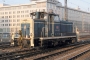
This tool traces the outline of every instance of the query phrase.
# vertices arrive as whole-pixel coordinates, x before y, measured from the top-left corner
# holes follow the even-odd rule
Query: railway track
[[[5,44],[10,44],[10,42],[0,42],[0,45]]]
[[[43,59],[41,58],[49,55],[52,54],[53,51],[55,54],[56,50],[57,52],[60,51],[61,53],[59,54],[61,54],[67,51],[68,50],[69,52],[69,50],[77,48],[85,45],[89,43],[90,42],[81,42],[83,43],[78,43],[70,45],[68,47],[66,46],[65,48],[64,46],[62,50],[61,47],[54,48],[44,49],[37,49],[39,50],[35,49],[25,49],[17,51],[4,53],[5,54],[0,54],[0,60],[7,60],[5,59],[14,60],[24,59],[27,58],[28,60],[28,57],[32,59],[33,60],[34,57],[36,59],[34,60],[39,60],[37,59],[41,60],[40,59],[40,58]],[[38,58],[36,57],[41,57],[39,58]],[[76,47],[76,45],[77,45],[77,46]]]
[[[0,49],[9,48],[10,46],[10,42],[4,42],[0,43]]]
[[[86,45],[77,46],[73,48],[68,49],[63,51],[61,51],[51,54],[44,56],[34,59],[32,60],[68,60],[70,57],[70,60],[72,60],[78,56],[75,54],[79,54],[82,55],[79,53],[84,51],[84,54],[86,49],[86,53],[89,49],[90,48],[90,44],[86,44],[88,45],[84,44]],[[82,49],[83,47],[84,49]],[[88,46],[89,46],[89,47],[88,48]],[[87,48],[85,48],[85,47],[86,47]],[[80,51],[77,51],[78,50]],[[83,54],[83,53],[82,52],[82,54]],[[74,56],[76,57],[73,57]],[[74,58],[71,58],[72,57]]]
[[[86,50],[76,55],[69,59],[70,60],[90,60],[90,46],[89,49],[88,49],[83,48]]]
[[[36,50],[34,49],[29,49],[25,48],[27,49],[23,48],[25,49],[21,49],[10,52],[8,52],[0,54],[0,60],[7,60],[7,59],[11,60],[12,58],[16,58],[17,57],[21,54],[24,54],[26,51],[26,53],[33,52]]]
[[[13,47],[9,45],[11,44],[3,44],[5,45],[0,45],[0,49],[3,49]]]

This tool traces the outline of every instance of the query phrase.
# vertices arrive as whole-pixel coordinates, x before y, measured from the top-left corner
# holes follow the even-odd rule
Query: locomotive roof
[[[53,13],[47,12],[39,12],[37,13],[42,13],[47,14],[54,15],[58,16],[56,15],[60,16],[59,15],[52,12]],[[33,15],[37,12],[33,12],[31,13],[29,14],[32,15]]]

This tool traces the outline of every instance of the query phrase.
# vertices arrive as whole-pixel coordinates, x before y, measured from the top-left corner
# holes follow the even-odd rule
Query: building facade
[[[35,11],[46,11],[47,10],[46,7],[47,7],[46,1],[43,0],[43,1],[38,1],[38,2],[32,1],[30,4],[25,4],[25,5],[16,5],[16,6],[4,5],[4,4],[0,5],[0,33],[3,33],[3,35],[7,37],[7,34],[15,33],[15,32],[18,32],[20,30],[20,21],[26,19],[30,17],[30,14],[31,12],[35,12]],[[5,34],[4,34],[5,33]]]
[[[51,9],[52,9],[54,13],[59,14],[60,18],[60,20],[64,20],[64,8],[61,3],[57,0],[31,0],[31,3],[29,4],[20,5],[16,5],[12,6],[7,4],[0,4],[0,33],[4,34],[5,37],[8,37],[8,34],[15,33],[19,31],[20,29],[20,24],[21,26],[20,21],[25,19],[30,18],[30,13],[37,11],[42,11],[49,12],[50,10]],[[87,30],[87,28],[88,30],[90,26],[89,23],[90,17],[90,13],[75,9],[69,8],[68,9],[68,21],[73,21],[75,24],[76,26],[78,23],[78,26],[81,25],[82,27],[77,27],[81,29],[78,30],[82,31],[82,32]]]

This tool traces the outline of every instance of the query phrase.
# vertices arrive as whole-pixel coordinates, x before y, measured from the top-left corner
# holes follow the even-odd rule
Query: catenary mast
[[[63,0],[65,1],[65,10],[64,15],[65,13],[64,20],[67,21],[68,19],[68,13],[67,4],[67,0]]]

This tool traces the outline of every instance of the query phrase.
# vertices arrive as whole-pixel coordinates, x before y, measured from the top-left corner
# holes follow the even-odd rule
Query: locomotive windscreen
[[[54,16],[54,21],[56,22],[60,22],[59,16]]]
[[[30,35],[30,24],[28,23],[22,23],[21,26],[22,35],[25,37],[29,37]]]

